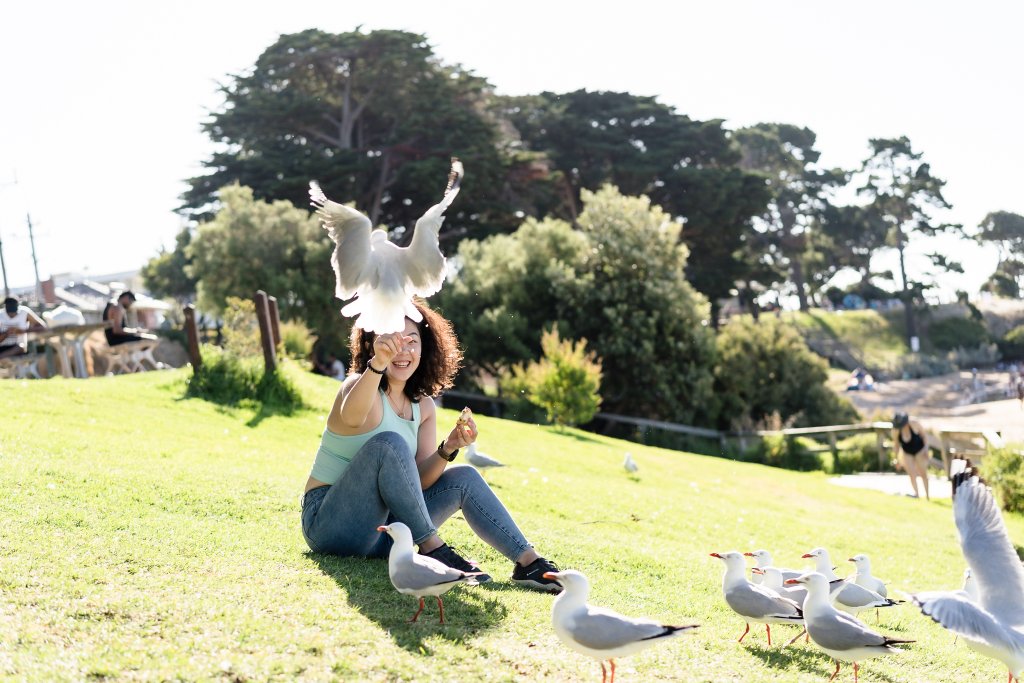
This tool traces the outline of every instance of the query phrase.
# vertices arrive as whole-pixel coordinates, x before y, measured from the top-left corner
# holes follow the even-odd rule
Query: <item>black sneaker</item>
[[[429,552],[423,554],[434,559],[439,561],[448,566],[469,573],[479,573],[476,579],[478,583],[483,583],[491,581],[491,576],[481,571],[475,562],[470,562],[465,559],[446,543]]]
[[[533,589],[557,594],[562,591],[562,587],[555,581],[543,576],[546,572],[559,572],[558,566],[542,557],[538,558],[525,567],[516,562],[513,568],[512,581],[522,586]]]

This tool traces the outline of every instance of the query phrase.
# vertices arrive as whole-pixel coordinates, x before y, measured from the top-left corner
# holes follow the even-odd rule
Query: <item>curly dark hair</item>
[[[405,385],[403,393],[414,402],[423,397],[433,397],[453,385],[453,379],[462,365],[463,355],[451,323],[420,299],[414,299],[413,304],[424,318],[417,325],[421,339],[421,351],[420,364]],[[351,333],[349,350],[352,360],[349,372],[366,372],[369,360],[373,355],[373,344],[377,335],[354,326]],[[386,370],[381,382],[384,388],[388,387],[388,376]]]

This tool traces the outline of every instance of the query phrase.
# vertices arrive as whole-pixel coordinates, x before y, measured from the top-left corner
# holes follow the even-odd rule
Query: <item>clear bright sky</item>
[[[950,218],[973,228],[990,210],[1024,211],[1021,164],[1024,145],[1019,129],[1024,111],[1020,30],[1024,23],[1024,4],[1008,2],[693,2],[464,2],[222,1],[159,3],[59,0],[47,3],[8,3],[0,23],[0,81],[5,93],[0,111],[0,237],[11,287],[34,283],[25,215],[32,213],[41,278],[68,271],[100,274],[139,267],[162,247],[171,248],[182,223],[173,212],[188,177],[198,174],[213,148],[199,124],[222,103],[216,84],[249,67],[279,35],[313,27],[332,32],[389,28],[424,33],[444,61],[461,63],[488,79],[500,94],[522,94],[583,88],[653,95],[696,119],[723,118],[730,129],[763,121],[787,122],[814,129],[825,166],[856,167],[868,154],[868,138],[906,135],[947,184],[946,197],[955,206]],[[995,267],[994,253],[946,239],[938,248],[965,261],[967,277],[944,279],[949,288],[977,289]]]

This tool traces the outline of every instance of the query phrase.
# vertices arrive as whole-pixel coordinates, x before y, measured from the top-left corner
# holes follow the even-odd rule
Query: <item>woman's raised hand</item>
[[[460,419],[445,440],[445,448],[450,451],[463,448],[476,441],[478,433],[478,429],[471,415],[467,417]]]
[[[382,369],[388,365],[393,359],[397,355],[406,348],[408,344],[414,341],[412,337],[406,335],[401,333],[389,333],[387,334],[379,335],[375,338],[373,343],[374,359],[377,359],[373,366]]]

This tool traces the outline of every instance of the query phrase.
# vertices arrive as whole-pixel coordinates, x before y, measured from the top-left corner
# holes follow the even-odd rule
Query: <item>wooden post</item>
[[[268,299],[271,330],[275,348],[280,348],[281,341],[280,330],[280,321],[279,312],[276,297],[270,295]]]
[[[833,457],[833,464],[838,460],[838,455],[837,438],[835,432],[828,432],[828,440],[831,453]]]
[[[879,472],[884,472],[888,454],[887,454],[885,446],[885,433],[883,429],[876,429],[875,431],[878,450],[879,468]]]
[[[264,354],[265,364],[265,372],[270,373],[275,372],[277,367],[276,351],[271,329],[269,306],[267,294],[263,290],[258,290],[254,297],[255,308],[260,330],[261,342]]]
[[[187,304],[184,309],[188,351],[194,374],[201,368],[202,362],[199,347],[199,339],[197,325],[195,317],[195,307],[191,304]]]

